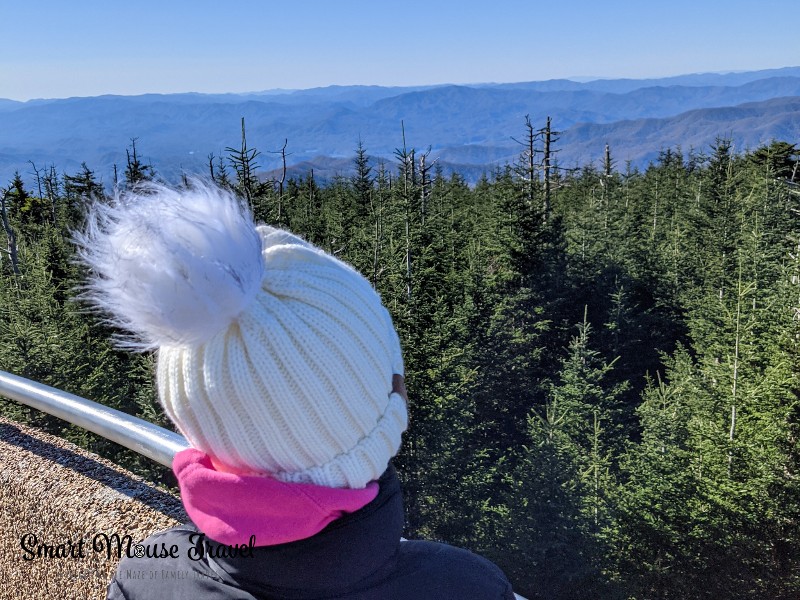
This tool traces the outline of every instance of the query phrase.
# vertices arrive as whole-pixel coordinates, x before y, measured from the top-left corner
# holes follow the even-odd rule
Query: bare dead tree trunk
[[[606,144],[604,150],[603,170],[604,176],[601,182],[603,190],[604,214],[604,222],[603,229],[607,231],[608,227],[610,206],[609,189],[612,172],[612,164],[609,144]]]
[[[28,160],[32,167],[36,181],[37,188],[38,192],[38,197],[41,198],[43,197],[42,189],[42,185],[40,171],[35,165],[35,164],[32,160]]]
[[[57,175],[55,171],[55,167],[51,165],[49,170],[45,167],[41,169],[37,168],[33,161],[29,160],[35,177],[39,201],[47,198],[50,206],[50,214],[52,223],[56,224],[56,215],[57,191],[58,184],[57,181]]]
[[[424,226],[428,205],[428,199],[430,192],[431,181],[430,176],[430,171],[436,163],[436,159],[432,164],[426,164],[426,160],[430,153],[430,148],[421,156],[419,165],[420,179],[420,198],[421,204],[420,206],[421,222]]]
[[[208,154],[208,164],[210,176],[211,180],[216,184],[217,180],[215,175],[213,162],[215,157],[213,153]]]
[[[526,136],[523,142],[513,137],[511,138],[524,148],[518,171],[525,185],[525,196],[529,206],[532,206],[535,192],[536,169],[535,156],[536,153],[535,144],[538,134],[533,128],[529,115],[525,115],[525,120]]]
[[[59,187],[58,176],[56,171],[54,165],[51,165],[44,178],[45,187],[45,191],[50,203],[52,223],[55,225],[57,220],[57,207],[59,192]]]
[[[658,217],[659,191],[659,182],[656,178],[655,187],[655,192],[653,208],[653,221],[651,235],[651,240],[655,241],[657,227]]]
[[[284,144],[281,149],[282,169],[282,176],[278,183],[279,188],[278,205],[278,222],[280,222],[282,217],[284,186],[287,174],[286,153],[286,149],[288,142],[288,138],[285,138]]]
[[[543,159],[544,181],[543,218],[544,222],[547,223],[550,214],[551,196],[551,117],[547,116],[546,125],[544,133],[544,154]]]
[[[4,251],[9,257],[13,273],[16,275],[20,274],[18,263],[18,254],[17,249],[16,236],[8,220],[7,207],[7,202],[9,195],[9,190],[4,190],[0,198],[0,218],[7,237],[7,247]]]
[[[534,132],[533,127],[528,116],[526,114],[526,127],[528,131],[527,140],[528,145],[527,154],[528,161],[527,168],[528,191],[527,196],[529,203],[533,203],[534,193],[535,167],[535,163],[534,159],[535,155],[534,143],[536,136]]]
[[[420,212],[422,225],[424,225],[425,219],[427,195],[427,187],[428,183],[427,176],[429,167],[426,169],[426,160],[427,154],[423,154],[420,159],[421,188],[420,191]]]
[[[525,198],[528,202],[528,206],[533,206],[534,184],[536,177],[536,163],[534,159],[536,152],[535,144],[536,140],[536,133],[533,129],[530,115],[525,115],[525,128],[527,132],[525,136],[525,141],[521,142],[514,138],[510,138],[524,147],[523,153],[524,161],[522,168],[522,179],[525,183]]]

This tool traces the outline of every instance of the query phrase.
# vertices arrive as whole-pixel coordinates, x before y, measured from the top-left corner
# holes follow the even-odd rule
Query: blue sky
[[[791,3],[772,1],[652,0],[495,0],[491,2],[418,0],[240,0],[232,2],[201,0],[141,0],[123,3],[110,0],[1,0],[0,11],[0,98],[25,99],[155,92],[235,92],[357,84],[394,85],[525,81],[577,76],[643,78],[698,72],[748,70],[800,65],[800,40]]]

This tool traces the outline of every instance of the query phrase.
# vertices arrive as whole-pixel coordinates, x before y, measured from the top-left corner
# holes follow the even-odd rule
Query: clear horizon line
[[[786,70],[800,68],[800,64],[759,69],[703,71],[690,72],[673,75],[638,77],[603,76],[595,75],[575,75],[542,79],[534,79],[510,81],[456,82],[448,82],[424,84],[387,85],[362,83],[321,85],[302,88],[273,88],[236,92],[232,91],[204,92],[193,90],[167,92],[149,91],[127,94],[110,92],[90,95],[78,95],[54,97],[42,97],[28,98],[24,100],[0,96],[0,100],[23,104],[30,102],[41,102],[76,99],[110,97],[137,97],[151,95],[163,96],[180,95],[230,96],[285,95],[294,93],[335,88],[382,88],[386,89],[429,88],[452,86],[478,86],[509,85],[529,83],[544,83],[554,81],[569,81],[582,84],[598,81],[654,81],[696,76],[719,75],[729,75]]]

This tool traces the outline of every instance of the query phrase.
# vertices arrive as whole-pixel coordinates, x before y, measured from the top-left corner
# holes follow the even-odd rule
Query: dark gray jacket
[[[127,557],[122,560],[108,589],[108,598],[112,600],[133,600],[161,598],[179,600],[221,599],[306,600],[514,600],[511,586],[499,568],[485,559],[469,552],[442,544],[419,541],[400,541],[403,523],[403,512],[400,486],[394,470],[391,466],[379,481],[380,491],[374,500],[358,511],[338,519],[313,537],[277,546],[257,547],[234,556],[222,557],[224,547],[202,536],[193,525],[181,526],[155,534],[140,544],[151,552],[165,554],[174,544],[178,549],[172,556],[147,558]]]

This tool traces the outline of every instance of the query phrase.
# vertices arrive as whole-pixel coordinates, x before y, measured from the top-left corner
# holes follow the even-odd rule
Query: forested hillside
[[[264,183],[253,175],[258,152],[245,146],[212,164],[207,176],[240,192],[261,221],[293,230],[359,268],[379,291],[393,315],[404,345],[411,420],[397,464],[405,485],[408,537],[445,540],[488,555],[506,571],[518,592],[532,599],[583,599],[796,598],[800,596],[800,416],[798,366],[800,352],[800,196],[796,146],[779,141],[741,155],[723,138],[700,154],[666,149],[642,171],[616,164],[611,147],[602,166],[565,171],[552,167],[556,141],[532,125],[518,132],[520,159],[468,186],[458,175],[443,177],[431,155],[401,147],[392,162],[374,163],[360,144],[354,153],[355,174],[321,186],[312,175]],[[18,178],[3,185],[0,286],[0,369],[51,384],[166,425],[152,383],[153,356],[124,354],[111,347],[108,329],[74,299],[83,274],[74,262],[69,230],[80,225],[88,197],[105,198],[98,175],[86,168],[63,177],[53,169],[42,171],[32,189]],[[0,412],[61,433],[152,478],[169,482],[167,475],[105,442],[4,400]],[[121,186],[159,176],[131,151]]]
[[[268,171],[282,166],[281,156],[275,152],[288,137],[288,167],[312,167],[320,180],[328,182],[350,156],[354,139],[361,138],[372,155],[390,161],[404,127],[406,138],[423,147],[430,144],[445,173],[458,172],[473,186],[482,172],[513,161],[518,150],[512,138],[523,115],[529,114],[537,123],[557,114],[554,126],[563,133],[559,163],[567,168],[597,160],[605,143],[611,144],[621,165],[628,161],[642,169],[663,150],[680,144],[685,150],[707,148],[719,134],[730,138],[736,151],[751,150],[774,139],[796,140],[800,134],[797,117],[800,94],[800,66],[779,69],[723,74],[708,73],[656,79],[617,79],[580,82],[563,79],[514,83],[401,87],[341,86],[244,94],[145,94],[137,96],[98,96],[16,102],[0,100],[0,182],[11,178],[18,169],[29,184],[30,161],[39,167],[54,163],[73,173],[86,160],[108,184],[113,166],[125,163],[124,147],[136,136],[149,148],[148,159],[165,179],[176,183],[182,171],[202,171],[210,153],[223,154],[241,117],[246,118],[250,133],[264,151],[259,164]]]

